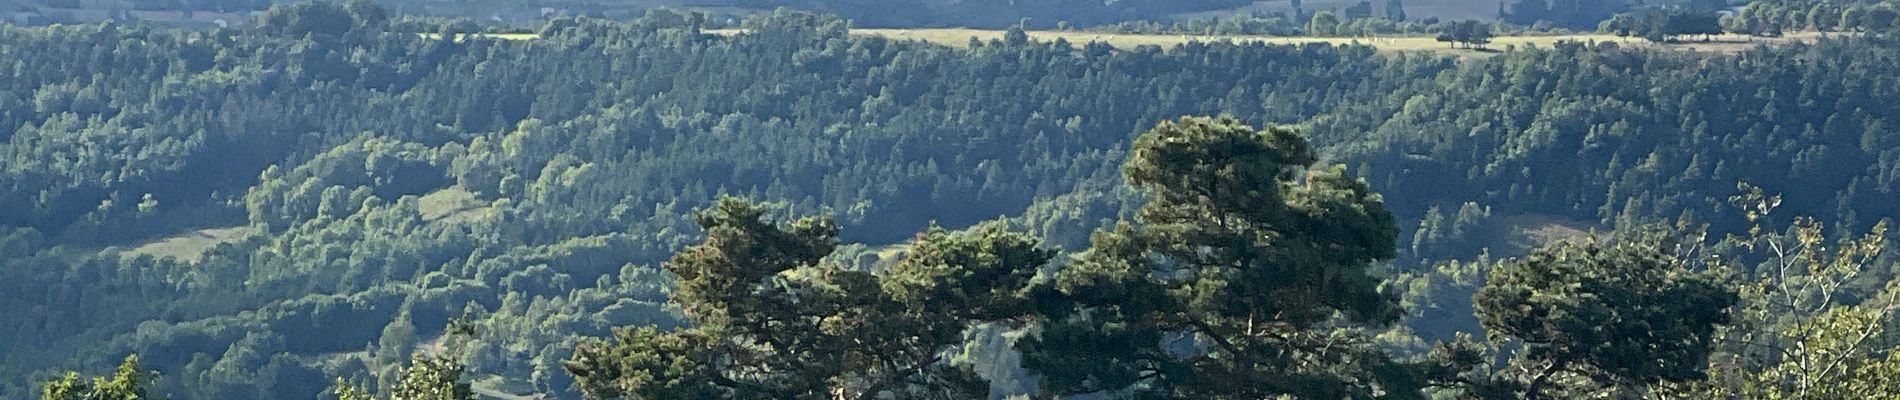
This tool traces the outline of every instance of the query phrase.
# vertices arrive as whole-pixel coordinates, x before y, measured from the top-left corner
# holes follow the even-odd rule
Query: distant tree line
[[[1490,43],[1493,36],[1492,25],[1478,21],[1459,21],[1448,24],[1445,30],[1436,36],[1436,40],[1440,42],[1449,42],[1456,46],[1483,49]]]
[[[1627,0],[1517,0],[1508,3],[1500,2],[1499,16],[1501,20],[1514,24],[1528,26],[1544,25],[1568,28],[1575,30],[1586,30],[1594,28],[1601,22],[1621,12],[1627,11],[1631,6]]]
[[[1637,36],[1652,42],[1667,42],[1700,36],[1704,41],[1709,40],[1712,36],[1726,33],[1720,17],[1716,12],[1676,9],[1622,14],[1603,22],[1601,30],[1624,36]]]
[[[1792,3],[1776,1],[1757,1],[1744,6],[1740,12],[1725,16],[1714,11],[1690,8],[1653,9],[1621,14],[1603,22],[1598,30],[1625,36],[1642,37],[1653,42],[1664,42],[1701,37],[1705,40],[1714,35],[1729,33],[1763,37],[1778,37],[1787,32],[1803,30],[1827,32],[1834,31],[1886,34],[1900,27],[1900,4],[1888,2],[1813,2],[1811,8],[1802,8],[1809,3]]]
[[[1108,2],[1091,0],[973,0],[952,2],[916,0],[735,0],[734,5],[768,10],[780,7],[831,13],[850,19],[859,27],[971,27],[1000,29],[1015,25],[1025,17],[1044,24],[1033,27],[1053,27],[1058,20],[1081,26],[1091,26],[1137,20],[1161,19],[1168,15],[1230,9],[1251,4],[1248,0],[1128,0]]]
[[[1900,4],[1892,1],[1816,1],[1758,0],[1749,3],[1740,12],[1724,21],[1724,27],[1730,32],[1762,36],[1779,36],[1785,32],[1798,31],[1887,33],[1895,29],[1900,22]]]

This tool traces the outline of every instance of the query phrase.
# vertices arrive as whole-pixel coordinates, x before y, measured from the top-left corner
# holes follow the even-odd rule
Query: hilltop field
[[[1406,14],[1413,18],[1438,18],[1442,20],[1487,20],[1497,18],[1499,2],[1486,0],[1404,0]],[[1232,16],[1238,13],[1252,13],[1264,15],[1270,15],[1274,13],[1293,13],[1292,0],[1257,0],[1248,5],[1230,9],[1178,14],[1170,16],[1177,19],[1185,19]],[[1303,7],[1309,12],[1324,10],[1341,10],[1356,4],[1358,0],[1303,0]]]
[[[1635,397],[1664,390],[1695,398],[1900,398],[1899,354],[1900,293],[1891,221],[1900,217],[1900,102],[1900,0],[1819,3],[1821,8],[1760,0],[1726,27],[1751,32],[1845,30],[1772,39],[1728,36],[1666,44],[1595,34],[1490,37],[1525,29],[1465,20],[1391,27],[1272,29],[1271,21],[1106,27],[1101,32],[1243,32],[1316,37],[1085,33],[998,14],[1091,7],[1093,21],[1264,2],[1217,0],[1066,1],[1062,0],[618,0],[850,6],[866,18],[783,10],[733,22],[664,11],[629,16],[559,7],[591,0],[550,0],[518,23],[441,20],[413,0],[215,0],[268,10],[220,30],[143,19],[137,8],[114,13],[121,23],[72,25],[8,13],[49,26],[0,26],[0,211],[0,350],[0,387],[0,398],[126,399],[100,390],[175,398],[323,400],[361,391],[387,400],[423,390],[485,399],[578,398],[1043,398],[1083,392],[1174,398],[1494,397],[1499,398]],[[1657,36],[1709,31],[1709,13],[1614,18],[1605,28]],[[902,20],[932,10],[889,5],[953,2],[971,13]],[[1819,363],[1844,366],[1793,387],[1787,371]],[[112,8],[117,0],[45,0],[70,10]],[[1842,302],[1791,310],[1774,300],[1826,298]],[[1324,37],[1333,32],[1417,32],[1379,37]],[[1832,360],[1779,357],[1798,345]],[[1737,348],[1722,340],[1744,335],[1768,347]],[[1814,344],[1813,334],[1867,341]]]
[[[1315,43],[1338,44],[1364,44],[1388,51],[1429,51],[1473,55],[1486,54],[1479,51],[1452,48],[1450,44],[1436,41],[1434,37],[1418,36],[1367,37],[1304,37],[1125,34],[1067,31],[1030,31],[1031,39],[1047,41],[1061,39],[1074,43],[1102,41],[1118,48],[1130,48],[1146,45],[1170,46],[1191,41],[1211,42],[1228,40],[1240,42],[1249,41],[1291,45]],[[1722,52],[1737,51],[1763,44],[1782,44],[1799,41],[1809,41],[1819,37],[1818,33],[1800,32],[1777,38],[1758,38],[1741,35],[1719,35],[1706,42],[1694,42],[1663,44],[1652,43],[1636,37],[1624,37],[1598,33],[1558,35],[1497,36],[1489,46],[1494,49],[1504,49],[1514,46],[1534,46],[1547,47],[1559,42],[1614,42],[1625,45]],[[985,41],[1002,38],[1005,31],[974,29],[856,29],[853,33],[881,36],[897,39],[913,39],[957,47],[966,46],[971,36]]]
[[[1142,34],[1128,34],[1074,31],[1028,31],[1030,39],[1041,41],[1065,40],[1076,44],[1102,41],[1122,50],[1146,45],[1171,46],[1194,41],[1207,42],[1228,41],[1294,45],[1318,43],[1341,45],[1350,44],[1369,45],[1383,51],[1424,51],[1467,56],[1485,56],[1496,52],[1455,48],[1432,37],[1420,36],[1332,37],[1286,36]],[[1561,42],[1613,42],[1619,45],[1716,52],[1733,52],[1752,48],[1758,45],[1776,45],[1812,41],[1824,35],[1816,32],[1795,32],[1776,39],[1730,34],[1713,36],[1709,40],[1661,44],[1639,38],[1597,33],[1554,35],[1501,36],[1493,38],[1488,48],[1498,50],[1527,46],[1548,47]],[[967,47],[971,38],[987,41],[1002,39],[1006,31],[962,28],[940,29],[853,29],[854,34],[885,37],[900,40],[917,40],[954,47]],[[538,37],[533,34],[485,34],[484,36],[507,40],[529,40]],[[730,35],[740,33],[737,29],[712,30],[714,34]]]

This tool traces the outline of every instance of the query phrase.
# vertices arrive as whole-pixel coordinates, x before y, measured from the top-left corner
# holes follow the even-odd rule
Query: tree
[[[1550,3],[1546,0],[1518,0],[1510,5],[1507,9],[1502,6],[1503,2],[1500,2],[1500,18],[1519,25],[1531,25],[1541,20],[1547,20],[1551,11]]]
[[[1559,380],[1578,383],[1570,390],[1592,390],[1604,387],[1623,387],[1694,381],[1704,378],[1717,327],[1728,322],[1737,295],[1706,270],[1698,271],[1673,255],[1667,242],[1655,239],[1603,241],[1594,240],[1581,244],[1563,243],[1496,266],[1473,300],[1481,324],[1492,334],[1512,338],[1520,347],[1512,363],[1520,396],[1533,399],[1556,398],[1552,384]]]
[[[1737,34],[1754,35],[1757,31],[1753,19],[1737,15],[1739,16],[1730,16],[1721,18],[1719,23],[1721,24],[1723,30],[1728,33]]]
[[[361,2],[352,2],[347,5],[338,3],[315,1],[302,1],[297,3],[274,5],[259,16],[258,25],[263,31],[278,35],[291,36],[302,36],[307,34],[326,37],[340,36],[359,25],[356,15],[352,13],[352,8],[367,9],[375,9],[375,5]]]
[[[1724,33],[1720,21],[1720,15],[1712,11],[1686,11],[1682,12],[1670,13],[1667,32],[1671,35],[1703,35],[1706,42],[1713,35]]]
[[[1006,31],[1003,43],[1008,46],[1022,46],[1028,43],[1029,39],[1024,26],[1013,26]]]
[[[409,361],[415,354],[418,340],[415,327],[410,321],[410,315],[406,312],[400,314],[383,329],[377,342],[376,353],[371,355],[375,358],[377,369],[382,372],[377,374],[380,381],[377,387],[381,390],[387,390],[397,386],[403,374],[397,372],[404,362]]]
[[[1482,49],[1491,41],[1493,35],[1490,24],[1478,21],[1467,20],[1453,22],[1447,25],[1444,29],[1435,39],[1440,42],[1449,42],[1455,45],[1461,44]]]
[[[1339,28],[1342,23],[1338,15],[1328,10],[1324,10],[1315,13],[1309,22],[1307,28],[1308,34],[1316,36],[1331,36],[1339,34]]]
[[[1342,14],[1345,19],[1350,21],[1371,18],[1374,12],[1372,3],[1368,0],[1363,0],[1355,4],[1342,10]]]
[[[1396,21],[1403,21],[1407,20],[1407,15],[1404,8],[1403,0],[1387,0],[1384,9],[1385,19]]]
[[[1118,170],[1133,137],[1160,116],[1228,111],[1243,121],[1299,121],[1331,158],[1374,183],[1397,218],[1411,223],[1436,204],[1449,220],[1463,201],[1497,205],[1499,231],[1549,216],[1570,227],[1658,218],[1723,221],[1722,232],[1738,229],[1711,182],[1741,178],[1808,188],[1780,211],[1816,215],[1832,229],[1863,232],[1875,219],[1898,214],[1893,108],[1900,86],[1869,77],[1900,76],[1897,49],[1873,34],[1731,54],[1617,50],[1610,44],[1572,43],[1470,63],[1374,56],[1366,46],[1183,46],[1178,49],[1043,45],[965,50],[849,34],[844,21],[785,12],[751,18],[743,35],[704,36],[687,19],[612,21],[588,17],[532,43],[480,38],[458,41],[391,33],[351,40],[111,24],[2,31],[8,76],[0,80],[1,229],[25,228],[47,237],[0,244],[0,281],[11,282],[0,312],[0,393],[26,395],[71,360],[120,360],[131,345],[180,397],[254,399],[272,391],[314,395],[340,360],[312,355],[357,353],[408,303],[419,325],[476,304],[510,309],[482,322],[499,328],[469,355],[470,374],[505,377],[512,387],[571,388],[560,370],[579,334],[607,335],[602,324],[681,326],[660,261],[701,238],[687,210],[708,206],[718,193],[759,193],[837,210],[847,241],[887,245],[909,239],[932,218],[957,228],[1029,208],[1050,209],[1030,224],[1081,251],[1096,228],[1132,217],[1144,196],[1125,188]],[[1435,259],[1467,259],[1483,246],[1513,244],[1483,236],[1423,249]],[[390,76],[388,85],[310,80],[309,65]],[[1421,323],[1414,331],[1449,341],[1448,325],[1477,326],[1467,304],[1442,304],[1459,318]],[[543,122],[534,137],[506,152],[518,112]],[[190,230],[247,224],[232,203],[252,201],[256,192],[256,230]],[[1886,278],[1883,260],[1854,284],[1869,287]],[[163,203],[143,218],[133,212],[144,192]],[[425,31],[439,24],[405,18],[401,32]],[[133,249],[176,236],[197,244]],[[1411,257],[1392,262],[1391,271],[1416,271]],[[1843,299],[1863,303],[1873,291],[1857,290]],[[864,266],[892,264],[872,251]]]
[[[961,398],[979,396],[985,388],[972,371],[944,361],[944,351],[961,342],[963,332],[975,323],[1019,321],[1032,313],[1028,289],[1037,269],[1054,255],[1025,235],[1009,232],[996,222],[957,234],[934,228],[920,235],[907,247],[905,259],[883,272],[852,270],[826,259],[837,246],[838,227],[831,220],[809,217],[783,223],[765,219],[766,208],[728,197],[699,215],[698,222],[708,232],[704,242],[676,254],[664,267],[677,278],[678,286],[671,299],[693,324],[690,328],[668,332],[647,328],[617,330],[614,341],[591,340],[581,343],[565,367],[575,375],[583,392],[594,398],[764,398],[787,399]]]
[[[1628,1],[1618,0],[1518,0],[1505,9],[1500,1],[1500,19],[1517,25],[1535,25],[1542,21],[1559,26],[1577,29],[1586,29],[1593,26],[1627,8]]]
[[[390,400],[472,400],[477,399],[471,385],[462,378],[468,367],[457,355],[435,355],[418,352],[411,359],[411,365],[400,370],[398,379],[386,398]],[[361,387],[339,378],[333,383],[329,393],[341,400],[377,400],[376,396]]]
[[[1896,21],[1900,21],[1900,11],[1895,10],[1892,6],[1882,5],[1869,8],[1863,15],[1860,25],[1864,32],[1882,34],[1891,32],[1896,26]]]
[[[474,400],[476,397],[470,385],[462,379],[467,367],[455,356],[442,356],[419,354],[412,361],[412,365],[402,370],[401,377],[389,396],[389,400]]]
[[[334,380],[330,394],[336,396],[338,400],[375,400],[373,396],[360,387],[349,383],[341,378]]]
[[[1862,30],[1867,8],[1858,4],[1830,10],[1836,14],[1809,14],[1811,27],[1820,30],[1824,30],[1820,23],[1831,25],[1834,30],[1847,31],[1857,31]],[[1812,21],[1820,18],[1824,21]]]
[[[410,365],[399,369],[394,383],[385,394],[388,400],[473,400],[477,398],[470,384],[463,379],[468,367],[461,355],[466,347],[469,336],[473,335],[473,327],[465,320],[458,318],[450,322],[442,339],[442,348],[438,354],[427,350],[413,352],[409,359]],[[337,377],[329,392],[340,400],[375,400],[376,396],[361,387]],[[406,335],[413,335],[413,326],[406,322],[407,314],[384,329],[383,342],[389,342],[392,336],[400,338]]]
[[[1299,398],[1365,398],[1379,391],[1395,396],[1416,395],[1427,374],[1421,366],[1392,362],[1355,327],[1390,323],[1399,316],[1395,298],[1378,291],[1379,281],[1367,271],[1374,262],[1394,257],[1396,228],[1378,195],[1337,167],[1319,167],[1306,139],[1282,127],[1257,131],[1232,118],[1187,117],[1161,123],[1137,139],[1123,171],[1128,182],[1150,194],[1134,221],[1096,232],[1090,248],[1056,278],[1056,290],[1041,305],[1047,319],[1040,335],[1020,342],[1026,367],[1042,376],[1047,394],[1117,393],[1162,398],[1250,399],[1290,395]]]
[[[387,362],[399,361],[406,357],[414,352],[417,339],[416,329],[410,321],[410,316],[406,312],[399,315],[384,328],[378,340],[378,357]]]
[[[77,372],[69,372],[61,379],[45,383],[42,388],[41,400],[138,400],[155,398],[148,392],[157,378],[157,372],[147,370],[142,367],[136,354],[126,357],[110,376],[93,377],[90,381],[81,378]]]
[[[354,28],[359,29],[379,30],[388,24],[388,11],[372,0],[345,0],[342,5],[351,16],[354,22]]]
[[[1494,36],[1491,24],[1478,21],[1465,21],[1464,23],[1467,34],[1464,40],[1466,43],[1477,47],[1480,49],[1486,49]]]
[[[1885,284],[1875,288],[1858,287],[1857,281],[1877,271],[1870,270],[1887,250],[1888,224],[1883,221],[1864,234],[1829,241],[1823,225],[1811,218],[1796,218],[1784,231],[1773,225],[1773,211],[1781,205],[1782,197],[1766,195],[1761,188],[1746,183],[1739,185],[1741,193],[1730,198],[1752,225],[1746,234],[1725,238],[1728,247],[1764,257],[1730,257],[1761,262],[1755,266],[1728,265],[1744,284],[1741,288],[1742,309],[1737,322],[1722,332],[1730,357],[1716,367],[1705,391],[1719,397],[1824,399],[1889,398],[1900,394],[1900,383],[1893,374],[1900,363],[1892,351],[1898,343],[1886,338],[1896,311],[1900,311],[1900,282],[1884,276]]]
[[[1602,30],[1612,32],[1621,36],[1640,36],[1652,42],[1662,43],[1667,42],[1678,36],[1689,35],[1703,35],[1706,41],[1710,35],[1722,34],[1725,30],[1723,21],[1720,15],[1712,11],[1700,10],[1652,10],[1640,13],[1620,14],[1604,22]]]

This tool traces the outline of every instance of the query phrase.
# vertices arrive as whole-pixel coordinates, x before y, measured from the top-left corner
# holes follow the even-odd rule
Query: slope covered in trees
[[[537,41],[444,40],[402,31],[360,4],[276,9],[257,30],[184,31],[115,24],[0,30],[0,173],[0,310],[0,348],[31,350],[0,353],[0,398],[27,397],[65,369],[99,370],[137,352],[141,365],[161,371],[156,390],[183,398],[311,398],[330,388],[336,376],[385,394],[399,386],[403,361],[438,337],[451,318],[468,317],[470,338],[456,350],[481,386],[573,395],[579,389],[564,368],[582,337],[608,337],[617,326],[732,330],[666,302],[690,286],[657,266],[706,235],[690,214],[723,194],[787,201],[773,213],[836,215],[835,249],[812,255],[854,270],[905,270],[885,246],[904,241],[935,224],[955,229],[1003,216],[1052,250],[1104,249],[1089,234],[1122,218],[1181,228],[1143,205],[1169,201],[1165,179],[1121,176],[1136,134],[1182,115],[1231,115],[1233,125],[1284,126],[1312,138],[1312,156],[1348,167],[1303,179],[1329,181],[1364,176],[1399,229],[1351,266],[1415,289],[1384,291],[1410,309],[1393,335],[1444,341],[1482,328],[1468,302],[1476,287],[1431,261],[1476,258],[1487,248],[1512,217],[1535,215],[1627,229],[1662,220],[1740,233],[1750,225],[1727,204],[1738,180],[1788,193],[1773,223],[1811,214],[1857,232],[1899,212],[1891,200],[1900,163],[1893,123],[1900,51],[1880,34],[1716,56],[1571,44],[1463,61],[1431,55],[1380,54],[1367,47],[1200,43],[1119,51],[1100,44],[998,40],[963,49],[848,35],[841,19],[788,12],[748,20],[745,35],[706,35],[692,16],[657,12],[635,21],[556,20]],[[237,226],[254,233],[206,248],[201,256],[159,259],[126,249],[199,229]],[[1122,241],[1230,240],[1243,231],[1159,230],[1127,235]],[[1398,309],[1357,303],[1328,305],[1389,322]],[[1227,332],[1245,319],[1213,308],[1208,329]],[[1290,372],[1249,370],[1214,362],[1192,367],[1267,377]],[[958,249],[964,235],[936,232],[918,241]],[[1130,246],[1122,250],[1180,258],[1187,250]],[[1176,324],[1180,315],[1138,314],[1141,324]],[[1075,268],[1117,261],[1081,258]],[[1079,316],[1099,305],[1070,305]]]
[[[634,24],[576,21],[552,26],[536,43],[427,40],[356,17],[342,33],[284,30],[189,32],[112,25],[7,31],[4,51],[12,60],[7,92],[6,198],[8,224],[7,281],[19,283],[7,300],[10,348],[47,348],[6,354],[13,393],[22,393],[39,368],[85,364],[135,351],[169,375],[169,390],[197,397],[248,397],[259,390],[315,395],[333,377],[379,370],[405,352],[377,336],[395,324],[421,328],[393,345],[431,337],[447,317],[476,313],[492,341],[473,347],[475,372],[504,374],[552,391],[568,389],[556,361],[566,358],[565,338],[627,324],[674,324],[659,302],[666,282],[648,267],[698,234],[685,214],[722,192],[791,200],[799,209],[836,209],[851,242],[892,243],[935,221],[953,227],[1018,212],[1039,197],[1060,195],[1083,181],[1113,179],[1122,143],[1136,127],[1181,114],[1229,112],[1255,119],[1297,120],[1350,91],[1333,77],[1367,83],[1374,58],[1366,48],[1201,46],[1181,51],[1110,52],[1107,47],[1001,41],[972,52],[848,36],[841,21],[788,13],[753,21],[754,34],[731,38],[699,33],[686,16],[657,14]],[[253,225],[259,234],[221,245],[194,259],[159,260],[115,250],[194,228]],[[421,198],[464,191],[473,198],[434,219]],[[1258,107],[1259,97],[1271,92],[1303,93],[1272,110]],[[1236,81],[1250,87],[1225,100],[1199,94],[1230,91]]]
[[[508,28],[531,27],[551,16],[586,16],[615,19],[636,17],[650,9],[672,9],[705,12],[721,21],[782,8],[839,15],[865,27],[972,27],[1001,28],[1014,25],[1027,18],[1053,28],[1060,21],[1083,26],[1142,20],[1169,20],[1173,15],[1202,12],[1232,12],[1253,5],[1251,0],[784,0],[618,0],[493,0],[471,1],[380,0],[376,2],[401,15],[464,19],[472,24],[490,24]],[[274,5],[296,4],[293,0],[219,0],[215,1],[137,0],[118,2],[83,0],[10,0],[0,3],[0,10],[9,13],[0,23],[46,25],[133,19],[196,27],[220,26],[213,21],[224,19],[226,24],[237,24],[248,12],[263,11]]]

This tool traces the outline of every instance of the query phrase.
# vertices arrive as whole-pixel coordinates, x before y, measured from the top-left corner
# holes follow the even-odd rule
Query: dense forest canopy
[[[1087,26],[1186,13],[1232,9],[1253,4],[1252,0],[1118,0],[1114,1],[1092,0],[964,0],[960,1],[924,0],[738,0],[739,5],[766,9],[785,7],[835,13],[864,26],[879,27],[961,26],[1000,28],[1014,25],[1025,18],[1052,26],[1058,21]]]
[[[1884,221],[1899,213],[1900,108],[1900,47],[1883,31],[1721,54],[1569,43],[1470,59],[1349,46],[1206,42],[1117,50],[1103,43],[1037,42],[1019,34],[961,49],[850,34],[843,18],[784,10],[747,19],[738,35],[706,33],[707,16],[658,11],[627,21],[564,17],[545,24],[534,41],[420,34],[381,6],[358,1],[281,5],[259,15],[257,27],[193,30],[115,23],[0,29],[0,213],[0,399],[125,388],[140,384],[175,398],[315,398],[337,390],[358,395],[442,391],[574,396],[632,390],[708,395],[760,384],[794,398],[832,390],[989,396],[1037,393],[1142,393],[1171,398],[1245,398],[1282,393],[1361,395],[1392,388],[1522,397],[1569,397],[1645,389],[1700,393],[1888,393],[1890,335],[1839,338],[1800,332],[1875,332],[1893,317]],[[650,360],[707,360],[702,344],[735,340],[727,349],[764,372],[665,388],[593,375]],[[804,319],[843,313],[888,324],[826,325],[800,331],[733,316],[776,311]],[[780,282],[802,308],[778,309],[770,296],[742,304],[729,295],[750,282]],[[1826,351],[1769,357],[1726,340],[1746,335],[1786,339],[1774,345]],[[1670,339],[1598,346],[1570,335],[1616,338],[1667,325]],[[1587,315],[1552,326],[1595,326],[1586,333],[1541,331],[1544,314]],[[1844,365],[1826,374],[1758,360],[1811,359]],[[792,368],[784,356],[836,355],[826,367]],[[733,240],[771,244],[756,254],[719,246]],[[1577,299],[1615,295],[1627,301],[1583,308]],[[877,352],[837,344],[837,339],[877,343]],[[1274,277],[1310,279],[1326,286],[1290,285]],[[1827,290],[1794,293],[1791,279]]]
[[[1519,25],[1587,31],[1616,13],[1641,9],[1686,8],[1713,11],[1744,4],[1740,1],[1708,0],[1587,1],[1569,0],[1140,0],[629,0],[607,1],[587,0],[376,0],[394,15],[451,18],[512,29],[532,28],[551,18],[582,16],[627,20],[653,9],[671,9],[705,13],[713,23],[734,23],[749,16],[782,8],[839,15],[860,27],[893,28],[953,27],[1000,29],[1025,23],[1036,28],[1083,28],[1118,25],[1170,24],[1231,17],[1285,21],[1294,26],[1302,26],[1317,16],[1326,15],[1346,21],[1374,21],[1499,20]],[[0,0],[0,22],[31,25],[132,20],[197,27],[246,25],[251,15],[275,5],[296,3],[289,0]],[[1760,0],[1764,3],[1809,3],[1813,0]],[[1862,2],[1829,0],[1843,5]]]
[[[518,27],[531,26],[550,16],[583,16],[614,18],[636,17],[647,10],[664,8],[706,12],[722,21],[783,8],[839,15],[865,27],[932,27],[961,26],[995,28],[1012,26],[1027,18],[1053,28],[1060,20],[1080,27],[1129,21],[1165,19],[1207,12],[1231,14],[1255,12],[1256,2],[1251,0],[701,0],[697,1],[653,0],[598,1],[592,0],[485,0],[465,1],[377,0],[395,14],[458,18]],[[37,24],[136,19],[199,26],[213,25],[222,18],[224,24],[242,24],[247,12],[267,10],[271,5],[296,3],[288,0],[10,0],[0,3],[0,12],[31,12],[2,22]]]

